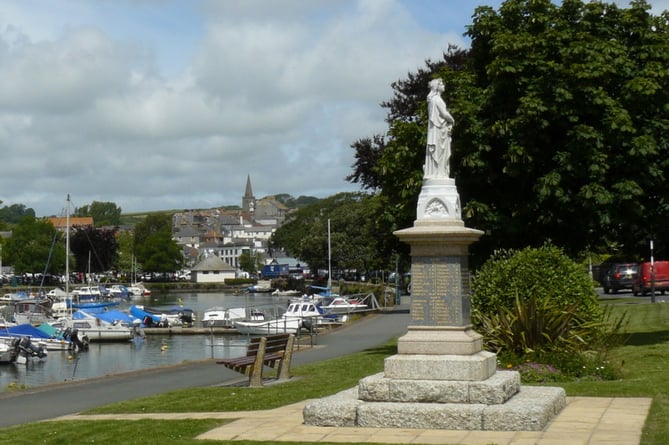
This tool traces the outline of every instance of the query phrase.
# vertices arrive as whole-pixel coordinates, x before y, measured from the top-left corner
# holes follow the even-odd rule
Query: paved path
[[[436,430],[396,428],[324,427],[303,425],[302,409],[309,400],[275,409],[262,411],[198,413],[139,414],[117,415],[67,416],[57,420],[154,419],[185,419],[190,418],[239,419],[200,435],[196,438],[229,442],[242,440],[266,442],[270,441],[368,443],[419,443],[423,444],[498,445],[639,445],[641,438],[642,429],[652,401],[648,398],[614,398],[568,397],[566,407],[541,431],[482,431]]]
[[[214,360],[207,360],[160,368],[56,384],[12,393],[8,392],[0,393],[0,427],[32,422],[75,413],[116,402],[163,393],[172,390],[196,387],[206,387],[239,381],[240,374],[216,364]],[[316,340],[319,347],[303,350],[293,356],[293,364],[298,365],[314,362],[349,354],[381,345],[392,338],[406,333],[410,318],[407,310],[369,315],[356,322],[338,329],[329,334],[318,336]]]

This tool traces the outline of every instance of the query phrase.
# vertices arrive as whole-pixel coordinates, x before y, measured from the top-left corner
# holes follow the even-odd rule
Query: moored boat
[[[245,289],[246,292],[253,293],[271,293],[275,291],[275,289],[269,286],[257,285],[251,285]]]
[[[72,348],[71,342],[60,336],[50,334],[30,324],[22,324],[0,330],[0,341],[4,341],[27,337],[33,344],[43,345],[46,350],[57,351],[64,351]]]
[[[113,285],[108,289],[110,298],[120,300],[126,300],[130,298],[131,292],[129,288],[123,285],[117,284]]]
[[[313,302],[303,301],[303,302],[291,302],[285,313],[280,317],[275,319],[262,321],[250,320],[237,320],[233,322],[235,328],[242,334],[257,335],[261,335],[279,333],[296,333],[303,328],[308,329],[319,324],[322,320],[322,312]]]
[[[183,306],[174,306],[168,309],[146,307],[141,305],[132,305],[129,310],[131,315],[141,320],[145,327],[164,327],[187,326],[192,326],[195,319],[195,315],[192,309],[181,307]]]
[[[339,315],[344,314],[349,314],[353,312],[358,312],[367,310],[370,307],[356,298],[348,298],[340,296],[336,296],[338,297],[326,298],[322,300],[320,305],[324,313]]]
[[[79,288],[72,291],[73,297],[74,300],[80,303],[83,302],[95,302],[100,301],[108,295],[106,288],[103,286],[84,286]]]
[[[28,298],[14,301],[8,304],[9,315],[12,321],[20,325],[23,324],[27,324],[38,325],[49,320],[51,312],[52,300],[46,297],[37,297],[33,298]]]
[[[91,314],[88,314],[80,310],[73,314],[73,318],[65,317],[49,324],[63,331],[76,331],[81,338],[85,337],[91,342],[103,342],[126,341],[132,339],[134,335],[133,329],[122,323],[109,322]]]
[[[17,353],[18,355],[17,342],[21,340],[18,338],[13,340],[7,339],[0,339],[0,364],[12,363],[16,361]]]
[[[209,327],[233,327],[233,321],[238,320],[261,321],[265,320],[265,314],[256,309],[243,307],[233,308],[227,308],[216,306],[217,307],[212,307],[204,311],[201,325],[206,328]]]
[[[130,285],[128,288],[131,297],[142,297],[149,296],[151,295],[151,291],[144,286],[142,282],[138,282]]]
[[[302,292],[298,290],[281,290],[277,289],[271,293],[274,296],[301,296]]]

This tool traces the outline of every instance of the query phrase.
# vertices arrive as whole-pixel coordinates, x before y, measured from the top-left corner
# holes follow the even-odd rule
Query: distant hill
[[[287,207],[292,209],[296,209],[304,207],[316,203],[321,199],[311,196],[299,196],[298,198],[294,198],[292,195],[286,194],[278,194],[268,197],[272,197],[283,204]]]
[[[269,195],[261,199],[272,198],[281,203],[290,209],[298,209],[315,203],[321,200],[320,198],[309,196],[300,196],[296,198],[289,194],[283,193],[281,194]],[[186,211],[183,209],[174,209],[170,210],[161,210],[141,212],[122,213],[121,218],[121,225],[133,225],[145,219],[147,215],[158,213],[167,213],[172,214]],[[232,210],[241,210],[240,205],[229,205],[225,206],[216,207],[217,209]],[[192,210],[206,210],[204,209],[189,209]]]

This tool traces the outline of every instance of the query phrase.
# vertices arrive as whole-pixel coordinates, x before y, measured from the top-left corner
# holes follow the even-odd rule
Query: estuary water
[[[232,334],[209,335],[147,335],[145,338],[126,342],[104,343],[91,343],[89,350],[76,354],[69,351],[49,351],[48,356],[45,360],[33,360],[26,364],[16,364],[0,365],[0,392],[9,391],[15,386],[33,388],[53,383],[90,378],[119,373],[167,366],[189,361],[226,358],[244,355],[248,341],[248,336]],[[127,303],[122,303],[120,309],[126,309],[132,304],[167,308],[181,303],[186,308],[193,309],[197,316],[195,326],[201,326],[200,322],[204,311],[215,306],[231,308],[238,307],[257,307],[266,313],[275,314],[284,310],[288,303],[288,297],[273,297],[268,294],[185,293],[171,293],[143,298],[136,298]]]

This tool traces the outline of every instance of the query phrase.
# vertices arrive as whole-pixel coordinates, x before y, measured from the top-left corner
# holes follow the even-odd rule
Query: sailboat
[[[80,310],[76,315],[72,312],[72,308],[73,304],[69,304],[70,311],[68,315],[60,318],[54,322],[48,324],[63,331],[73,332],[81,338],[84,344],[90,341],[120,341],[132,339],[134,334],[132,328],[119,322],[110,322]],[[66,223],[66,287],[65,291],[66,295],[70,295],[69,288],[69,260],[70,244],[69,231],[70,221],[69,217],[70,201],[70,197],[68,193],[67,198]]]
[[[142,297],[151,295],[151,291],[144,286],[142,282],[136,282],[136,274],[137,268],[136,259],[133,254],[132,261],[132,282],[128,289],[132,297]]]

